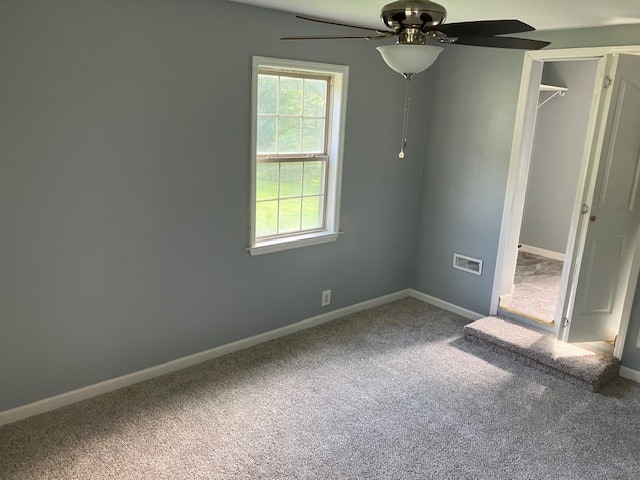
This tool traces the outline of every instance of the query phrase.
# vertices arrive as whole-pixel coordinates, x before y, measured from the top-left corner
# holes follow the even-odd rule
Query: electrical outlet
[[[322,297],[321,306],[326,306],[330,305],[331,301],[331,290],[326,290],[322,292]]]

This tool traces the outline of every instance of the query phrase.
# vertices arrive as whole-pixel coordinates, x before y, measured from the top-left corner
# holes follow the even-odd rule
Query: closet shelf
[[[539,92],[551,92],[552,94],[541,103],[537,107],[538,109],[553,98],[557,96],[564,96],[569,89],[565,87],[555,86],[551,85],[541,84],[539,88]]]

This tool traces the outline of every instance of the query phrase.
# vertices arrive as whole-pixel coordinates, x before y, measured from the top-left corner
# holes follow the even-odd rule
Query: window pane
[[[260,237],[277,234],[278,201],[260,202],[256,203],[256,237]]]
[[[258,76],[258,114],[277,114],[278,77],[269,75],[261,75]]]
[[[284,77],[280,77],[280,100],[279,113],[287,115],[301,115],[302,111],[302,97],[303,79],[299,78]]]
[[[276,137],[278,121],[277,117],[258,117],[257,126],[257,154],[267,154],[276,153],[277,149]]]
[[[280,198],[296,196],[300,196],[302,193],[302,162],[281,163],[280,180]]]
[[[310,161],[304,163],[304,186],[303,195],[316,195],[324,193],[324,183],[325,175],[324,171],[325,165],[325,161]]]
[[[304,84],[304,108],[303,115],[307,116],[324,117],[326,112],[326,97],[327,83],[325,80],[305,79]]]
[[[294,199],[281,200],[279,208],[279,233],[286,233],[300,230],[301,206],[301,198],[292,198]]]
[[[311,119],[305,118],[303,121],[302,152],[307,153],[324,153],[324,129],[325,123],[323,119]]]
[[[341,157],[333,158],[333,152],[342,152],[342,106],[340,100],[344,96],[346,67],[337,66],[327,69],[321,64],[309,64],[310,68],[301,68],[300,63],[276,60],[254,65],[253,75],[254,89],[254,111],[252,115],[254,161],[252,168],[254,173],[252,189],[254,224],[250,226],[252,237],[251,254],[259,253],[290,247],[289,242],[295,242],[302,237],[309,238],[326,227],[331,232],[337,229],[338,177],[333,171],[334,166],[340,169]],[[326,212],[327,205],[332,209]]]
[[[301,153],[301,118],[280,117],[278,127],[278,153]]]
[[[256,197],[258,201],[276,199],[278,198],[278,185],[279,163],[257,163],[256,180]]]
[[[306,230],[310,229],[321,228],[323,223],[322,215],[324,196],[319,196],[317,197],[304,197],[302,201],[302,229]]]

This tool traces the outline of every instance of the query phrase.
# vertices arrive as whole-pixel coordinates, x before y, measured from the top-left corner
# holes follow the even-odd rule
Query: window
[[[339,195],[348,67],[340,66],[254,57],[253,67],[252,204],[251,244],[249,251],[253,255],[333,241],[338,237]]]

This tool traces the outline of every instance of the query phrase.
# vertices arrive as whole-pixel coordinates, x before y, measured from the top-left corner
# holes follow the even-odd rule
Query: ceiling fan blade
[[[388,38],[388,35],[373,35],[369,36],[294,36],[282,37],[281,40],[311,40],[334,39],[359,39],[374,40]]]
[[[476,46],[513,49],[534,50],[538,50],[548,46],[551,42],[511,37],[501,37],[480,36],[476,37],[462,37],[457,39],[453,44]]]
[[[518,20],[493,20],[489,21],[477,21],[443,24],[433,28],[430,30],[435,30],[443,33],[450,37],[465,37],[488,36],[526,32],[535,30],[535,28]]]
[[[315,22],[333,25],[342,26],[346,27],[353,28],[375,32],[380,34],[384,34],[395,35],[395,32],[391,31],[383,30],[379,30],[355,25],[340,23],[328,20],[310,17],[298,15],[295,17],[302,19]]]

